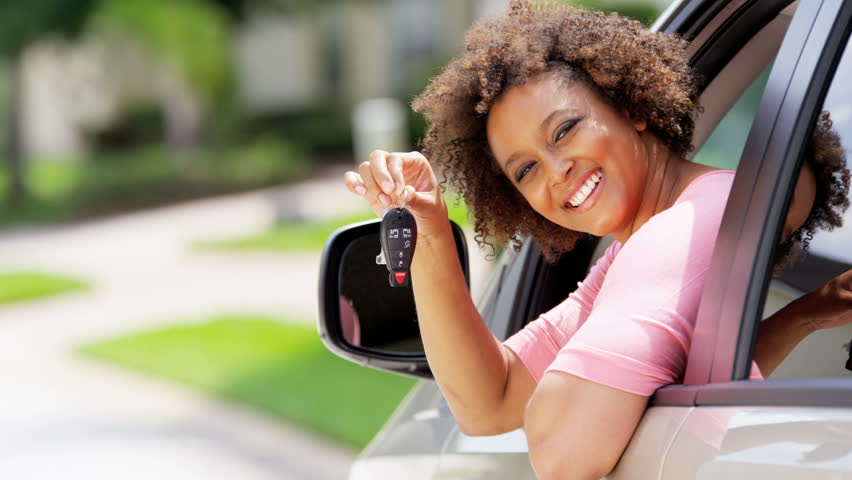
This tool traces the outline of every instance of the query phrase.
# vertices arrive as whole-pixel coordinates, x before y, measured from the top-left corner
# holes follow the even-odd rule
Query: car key
[[[415,218],[406,208],[397,207],[389,210],[384,216],[381,223],[380,234],[382,254],[389,272],[389,282],[392,287],[404,287],[409,286],[410,268],[415,248],[417,231]]]

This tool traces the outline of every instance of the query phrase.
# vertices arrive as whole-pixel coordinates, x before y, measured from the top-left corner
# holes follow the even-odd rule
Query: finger
[[[365,196],[367,192],[367,189],[362,180],[360,175],[352,171],[347,171],[344,175],[344,183],[348,190],[360,196]]]
[[[394,182],[394,192],[398,195],[402,195],[406,183],[403,170],[403,159],[399,154],[391,153],[388,157],[388,168],[391,176]]]
[[[369,164],[375,180],[378,186],[380,186],[382,192],[389,196],[394,193],[394,182],[389,172],[387,164],[387,153],[380,150],[375,150],[370,155],[370,159]]]
[[[413,172],[414,174],[409,173],[406,179],[407,184],[414,185],[417,191],[421,191],[432,190],[436,184],[436,180],[434,172],[427,158],[421,153],[417,151],[413,151],[401,155],[403,159],[403,170],[407,172]]]
[[[404,188],[403,196],[404,194],[406,198],[406,207],[414,213],[418,213],[421,208],[428,208],[427,202],[431,201],[429,193],[423,192],[417,192],[414,186],[408,185]]]
[[[389,205],[391,201],[390,197],[382,192],[381,188],[378,185],[373,175],[373,171],[371,167],[371,162],[365,162],[359,165],[359,171],[362,180],[367,189],[367,196],[368,200],[373,199],[371,202],[376,201],[385,206]]]
[[[844,273],[837,277],[842,279],[842,284],[843,282],[846,286],[848,288],[852,287],[852,269],[848,270]]]

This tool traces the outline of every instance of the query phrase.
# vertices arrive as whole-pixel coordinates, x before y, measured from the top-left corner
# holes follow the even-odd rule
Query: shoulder
[[[681,193],[676,201],[674,206],[684,202],[708,201],[712,204],[718,204],[714,200],[721,198],[726,200],[731,188],[736,172],[729,170],[710,170],[694,178]]]
[[[612,267],[617,269],[619,264],[629,263],[634,266],[646,266],[663,274],[677,272],[690,277],[708,268],[734,176],[734,172],[723,170],[717,170],[698,176],[681,194],[673,206],[649,219],[622,247]]]

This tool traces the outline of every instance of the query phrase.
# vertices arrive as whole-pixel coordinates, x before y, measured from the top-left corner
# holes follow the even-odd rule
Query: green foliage
[[[97,5],[99,0],[3,0],[0,4],[0,55],[15,57],[30,43],[45,35],[52,34],[74,36],[80,32],[92,11]]]
[[[104,127],[88,132],[93,151],[125,149],[159,142],[163,136],[163,132],[165,128],[165,117],[161,106],[153,104],[142,104],[136,105],[132,104],[121,111],[117,118]]]
[[[254,117],[247,122],[243,129],[248,135],[262,135],[272,133],[279,134],[289,142],[297,144],[310,154],[333,154],[344,153],[349,154],[352,150],[352,129],[350,112],[344,108],[320,106],[310,109],[301,111],[272,114]]]
[[[75,291],[85,290],[89,287],[85,282],[70,277],[30,272],[9,272],[0,274],[0,305],[10,303],[37,299]]]
[[[279,139],[260,138],[255,141],[232,147],[215,150],[211,149],[192,152],[173,152],[163,147],[153,146],[120,152],[104,152],[83,160],[42,160],[34,163],[28,170],[28,179],[33,191],[32,199],[15,206],[0,204],[0,226],[13,224],[58,221],[165,204],[179,200],[262,187],[303,178],[309,169],[308,159],[298,148]],[[4,195],[8,184],[6,170],[0,170],[0,196]]]
[[[282,14],[291,14],[309,12],[331,5],[339,4],[341,0],[246,0],[246,3],[249,3],[261,11],[267,11]]]
[[[92,30],[107,34],[128,34],[134,37],[153,53],[164,59],[179,71],[193,88],[209,104],[215,104],[217,99],[228,91],[231,85],[230,28],[228,16],[218,5],[207,1],[197,0],[103,0],[92,21]]]
[[[616,12],[620,15],[632,18],[637,20],[649,27],[662,11],[653,3],[648,3],[634,2],[627,0],[556,0],[561,3],[565,3],[589,9],[598,10],[608,13]]]
[[[194,183],[213,187],[220,185],[225,189],[245,189],[265,186],[301,178],[306,175],[309,167],[308,158],[299,146],[273,135],[264,135],[236,146],[224,147],[216,151],[198,151],[189,162],[182,175]]]
[[[258,316],[233,315],[219,317],[200,323],[158,329],[84,346],[79,349],[83,353],[127,367],[174,380],[257,408],[283,420],[312,428],[336,440],[358,447],[364,447],[376,433],[415,381],[410,379],[380,372],[347,362],[329,353],[321,343],[314,328],[283,322],[278,319]]]

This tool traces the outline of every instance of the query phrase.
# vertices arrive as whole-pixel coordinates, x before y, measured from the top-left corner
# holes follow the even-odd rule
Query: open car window
[[[816,198],[809,218],[799,235],[803,239],[789,254],[795,257],[802,242],[809,244],[807,256],[791,263],[772,279],[767,293],[763,315],[764,320],[799,297],[818,288],[852,268],[852,208],[844,212],[840,200],[848,200],[849,153],[852,142],[852,92],[848,87],[852,74],[852,51],[847,47],[837,66],[821,109],[822,115],[827,115],[831,125],[823,118],[820,129],[815,128],[811,135],[811,147],[805,150],[801,161],[814,171],[816,179]],[[852,372],[844,368],[849,355],[845,346],[852,338],[852,323],[813,333],[800,343],[771,376],[771,378],[846,377],[852,378]]]

